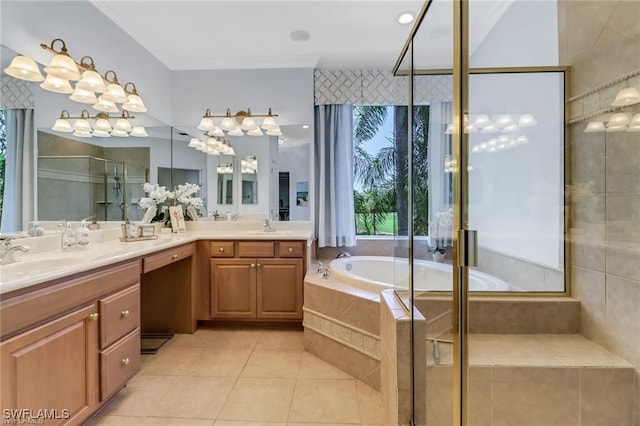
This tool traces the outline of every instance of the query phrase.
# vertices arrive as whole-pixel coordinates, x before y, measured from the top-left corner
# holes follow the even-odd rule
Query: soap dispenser
[[[72,228],[70,222],[65,222],[62,231],[62,250],[67,250],[71,249],[76,246],[76,232]]]
[[[90,242],[90,231],[87,225],[86,220],[82,220],[80,226],[76,231],[76,241],[77,245],[81,248],[87,248]]]

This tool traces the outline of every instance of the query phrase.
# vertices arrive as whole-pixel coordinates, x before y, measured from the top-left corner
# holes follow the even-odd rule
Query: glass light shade
[[[128,119],[121,118],[116,121],[114,128],[115,129],[120,131],[129,132],[133,129]]]
[[[518,144],[526,144],[529,142],[527,137],[525,136],[527,135],[520,135],[515,139],[515,143]]]
[[[478,128],[483,128],[491,124],[491,121],[489,117],[485,114],[480,114],[475,118],[474,122],[474,126]]]
[[[227,152],[226,155],[228,155],[235,156],[236,154],[233,148],[234,147],[229,147]]]
[[[252,136],[262,136],[263,134],[262,130],[258,127],[255,127],[247,132],[247,135]],[[270,129],[269,131],[271,131]]]
[[[613,127],[622,126],[626,125],[630,123],[631,119],[630,115],[626,113],[617,113],[612,115],[607,123],[607,127]]]
[[[94,126],[94,131],[109,132],[113,130],[108,120],[106,119],[100,118],[102,119],[97,119]]]
[[[519,131],[519,127],[517,124],[513,124],[509,126],[503,128],[502,132],[505,133],[514,133]]]
[[[627,126],[625,125],[618,125],[616,126],[611,126],[607,127],[606,132],[608,133],[623,132],[627,130]]]
[[[592,122],[588,122],[588,123],[584,131],[584,132],[588,133],[595,132],[604,132],[606,129],[604,123],[600,121],[590,121]]]
[[[640,132],[640,124],[636,125],[631,125],[627,128],[627,132]]]
[[[485,133],[486,134],[491,133],[495,133],[499,131],[499,129],[495,124],[491,123],[480,130],[481,133]]]
[[[209,131],[213,129],[215,127],[212,119],[207,117],[203,117],[197,127],[197,129],[204,131]]]
[[[640,91],[634,87],[630,88],[626,88],[621,90],[617,93],[615,100],[610,104],[613,106],[626,106],[635,104],[640,103]]]
[[[69,94],[73,93],[73,89],[71,85],[68,80],[56,77],[51,75],[47,75],[46,79],[39,86],[44,89],[52,92],[65,94]]]
[[[269,117],[265,117],[263,122],[261,126],[262,129],[267,130],[273,129],[277,127],[277,124],[274,117],[268,116]]]
[[[223,131],[229,131],[233,130],[236,126],[232,118],[228,117],[224,117],[221,122],[220,127]]]
[[[72,135],[78,137],[88,138],[92,137],[92,136],[91,132],[77,130],[73,132]]]
[[[76,120],[73,126],[73,129],[77,131],[84,132],[91,132],[92,130],[91,126],[88,120],[84,119],[85,118],[81,118]]]
[[[445,129],[445,134],[453,134],[453,124],[447,124],[446,131]]]
[[[147,109],[142,100],[140,96],[133,94],[127,95],[128,101],[122,104],[122,108],[129,111],[134,112],[146,112]]]
[[[96,130],[94,130],[92,134],[92,136],[99,137],[111,137],[110,133],[106,131]]]
[[[145,128],[142,126],[134,126],[131,131],[130,135],[136,137],[147,137],[148,135]]]
[[[255,129],[258,126],[255,124],[255,120],[251,117],[245,117],[242,122],[241,127],[241,129],[246,131]]]
[[[5,68],[4,72],[8,75],[22,80],[36,82],[41,82],[45,80],[45,78],[41,73],[35,61],[27,56],[17,55],[12,61],[9,67]]]
[[[236,127],[228,132],[228,135],[235,136],[243,136],[244,134],[240,128],[238,127]]]
[[[94,93],[94,92],[80,88],[77,84],[73,92],[69,97],[72,100],[76,102],[88,104],[94,104],[98,101]]]
[[[464,128],[465,133],[477,133],[478,131],[477,127],[476,129],[472,124],[466,124]]]
[[[53,57],[48,66],[44,68],[45,72],[49,75],[63,79],[77,81],[81,79],[81,75],[76,64],[72,58],[65,54],[58,54]]]
[[[498,116],[495,122],[497,126],[502,127],[506,127],[510,126],[514,124],[513,118],[510,115],[507,114]]]
[[[518,126],[522,128],[531,127],[537,125],[537,122],[532,114],[524,114],[519,118],[518,122]]]
[[[497,139],[493,139],[490,141],[496,141],[496,143],[498,143],[502,144],[507,143],[510,139],[508,136],[504,135],[500,135]]]
[[[111,101],[104,98],[105,95],[100,95],[102,96],[98,97],[98,102],[93,105],[92,107],[97,110],[99,111],[106,112],[118,112],[118,109],[114,102]]]
[[[52,126],[52,130],[60,132],[73,132],[73,129],[68,119],[62,118],[60,118],[55,121],[53,128]]]
[[[200,141],[199,139],[194,137],[193,139],[192,137],[188,145],[188,146],[194,148],[200,145]]]
[[[118,137],[128,137],[129,135],[128,133],[120,130],[114,130],[111,132],[111,136]]]
[[[125,103],[129,101],[124,90],[121,86],[117,84],[112,83],[107,86],[107,90],[100,98],[116,103]]]
[[[266,134],[270,136],[282,136],[281,130],[278,126],[277,128],[269,130],[267,130]]]
[[[220,136],[220,137],[224,136],[224,133],[222,129],[218,126],[214,126],[210,131],[209,129],[208,135],[213,136]]]
[[[632,118],[629,124],[630,128],[632,126],[640,125],[640,113],[636,113]]]
[[[105,86],[104,81],[101,75],[95,71],[85,71],[82,75],[82,79],[76,83],[76,88],[79,87],[83,89],[98,93],[103,93],[107,91],[107,87]]]

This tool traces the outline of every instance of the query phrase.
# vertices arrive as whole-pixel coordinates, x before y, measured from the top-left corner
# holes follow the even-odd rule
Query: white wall
[[[311,188],[310,175],[308,166],[310,161],[311,149],[311,144],[306,144],[285,148],[280,148],[279,152],[280,160],[280,164],[279,168],[281,172],[289,172],[289,191],[290,197],[289,201],[290,211],[290,221],[301,221],[310,220],[311,214],[311,206],[304,207],[296,205],[296,183],[305,181],[309,182],[309,188]]]
[[[469,175],[470,195],[470,223],[472,228],[478,230],[478,238],[480,246],[556,269],[563,266],[563,161],[564,140],[563,131],[563,87],[561,73],[537,73],[533,74],[508,74],[472,75],[470,79],[470,111],[477,114],[532,113],[539,125],[521,130],[528,137],[529,143],[498,152],[471,153],[469,158],[472,169]],[[501,134],[470,134],[470,149],[477,144]]]
[[[558,6],[556,0],[515,0],[512,4],[472,54],[470,58],[470,67],[500,67],[558,65],[559,61],[558,52]],[[484,8],[492,6],[490,2],[472,1],[470,5],[470,14],[476,8]],[[470,21],[470,34],[474,34],[473,27],[480,24]],[[470,40],[470,44],[474,45],[474,40]]]

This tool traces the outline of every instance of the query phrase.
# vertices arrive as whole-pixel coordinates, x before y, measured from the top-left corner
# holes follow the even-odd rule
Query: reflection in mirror
[[[242,204],[258,204],[258,184],[257,180],[258,174],[258,162],[256,156],[248,156],[241,159],[241,172]]]
[[[233,165],[233,157],[221,157],[218,159],[217,172],[218,179],[217,184],[217,203],[221,205],[233,205],[233,174],[234,170]]]

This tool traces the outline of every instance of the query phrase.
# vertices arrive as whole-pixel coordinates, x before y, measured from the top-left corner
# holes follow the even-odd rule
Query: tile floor
[[[262,329],[248,330],[200,329],[192,335],[177,335],[154,355],[143,355],[141,370],[115,398],[90,421],[90,425],[242,426],[386,425],[379,392],[303,350],[303,331],[266,330]]]

